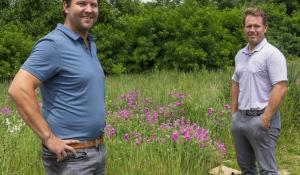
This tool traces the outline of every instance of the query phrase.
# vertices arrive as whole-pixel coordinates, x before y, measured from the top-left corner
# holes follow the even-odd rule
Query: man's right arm
[[[239,88],[239,84],[237,82],[233,81],[232,82],[231,91],[230,95],[231,93],[231,110],[232,114],[237,111],[238,111],[238,102]]]
[[[21,69],[16,75],[9,88],[8,92],[14,101],[16,105],[18,111],[24,121],[40,138],[45,146],[47,146],[50,150],[56,154],[59,160],[63,160],[66,156],[66,150],[69,150],[75,154],[75,150],[71,147],[66,144],[75,143],[79,141],[73,140],[69,140],[65,141],[61,140],[54,136],[53,132],[49,128],[40,111],[40,107],[37,98],[35,90],[40,84],[39,80],[27,71]]]

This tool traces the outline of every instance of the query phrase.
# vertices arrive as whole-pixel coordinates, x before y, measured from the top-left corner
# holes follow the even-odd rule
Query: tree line
[[[296,58],[300,56],[300,2],[293,0],[284,1],[278,0],[254,0],[250,1],[242,0],[157,0],[153,2],[143,3],[138,0],[105,0],[99,2],[99,9],[100,15],[98,21],[91,31],[97,45],[98,55],[106,74],[133,73],[155,70],[174,69],[187,71],[201,69],[220,69],[232,65],[234,56],[239,49],[244,46],[246,42],[243,36],[242,27],[242,20],[243,11],[246,7],[255,5],[260,7],[268,13],[269,27],[267,34],[269,42],[276,46],[289,58]],[[62,6],[62,0],[45,1],[41,0],[0,0],[0,76],[13,76],[30,53],[33,45],[40,38],[55,28],[57,23],[63,23]]]

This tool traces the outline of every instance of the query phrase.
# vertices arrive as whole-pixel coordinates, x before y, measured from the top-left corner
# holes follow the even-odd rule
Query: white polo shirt
[[[266,107],[268,103],[270,94],[272,89],[272,86],[277,83],[283,81],[287,81],[287,71],[286,60],[283,54],[279,50],[269,43],[264,38],[254,49],[251,53],[248,50],[248,46],[249,44],[238,52],[235,58],[235,70],[233,75],[231,79],[239,84],[238,109],[243,110],[258,109],[262,109]]]

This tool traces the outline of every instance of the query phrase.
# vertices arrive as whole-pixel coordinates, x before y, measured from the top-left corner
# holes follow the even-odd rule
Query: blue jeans
[[[42,158],[45,170],[47,175],[105,175],[106,155],[106,149],[104,144],[97,148],[92,148],[80,149],[76,150],[77,154],[76,157],[71,153],[68,152],[68,155],[65,160],[61,161],[62,162],[57,162],[57,158],[55,154],[51,152],[45,147],[43,145],[42,152]]]
[[[243,115],[239,112],[235,112],[232,117],[231,130],[233,136],[235,149],[236,150],[237,160],[238,163],[243,175],[257,175],[257,169],[256,162],[258,165],[260,175],[278,175],[275,158],[275,149],[277,137],[279,133],[279,128],[273,127],[271,124],[271,128],[264,128],[260,120],[260,116],[249,116]],[[272,117],[278,117],[279,113],[277,113]]]

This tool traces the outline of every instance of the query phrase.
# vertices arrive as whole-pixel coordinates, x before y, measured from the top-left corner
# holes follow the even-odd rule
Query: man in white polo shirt
[[[267,28],[266,14],[258,8],[247,8],[244,14],[243,21],[243,30],[247,39],[248,43],[245,47],[238,52],[235,58],[235,70],[232,79],[231,95],[232,105],[232,120],[231,131],[233,136],[235,148],[237,156],[237,162],[241,169],[243,175],[253,175],[257,174],[257,169],[256,162],[258,163],[260,175],[278,175],[275,159],[275,149],[277,137],[280,129],[280,115],[278,110],[287,90],[287,70],[285,57],[281,52],[266,40],[265,35]]]

